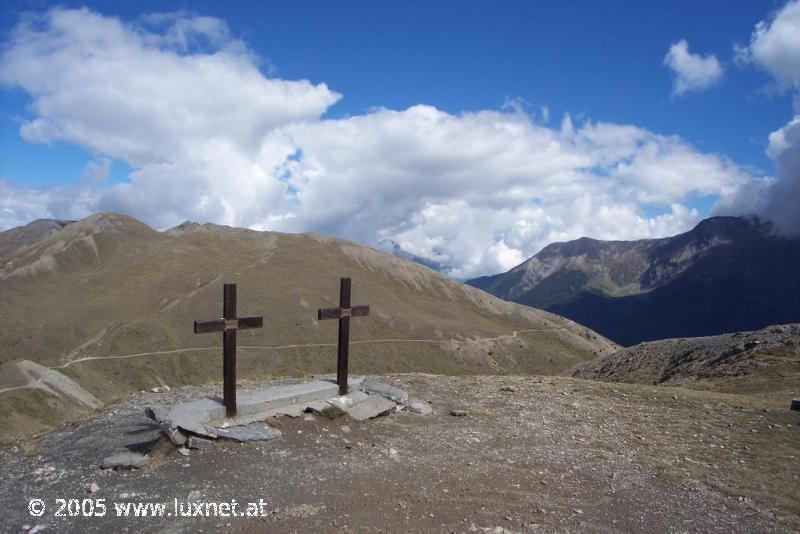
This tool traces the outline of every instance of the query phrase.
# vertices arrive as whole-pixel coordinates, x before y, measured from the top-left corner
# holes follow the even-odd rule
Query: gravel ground
[[[137,395],[87,419],[0,452],[0,501],[5,517],[0,529],[11,532],[40,528],[47,532],[125,531],[138,532],[211,532],[222,528],[243,532],[284,531],[580,532],[732,532],[797,531],[800,527],[800,508],[797,497],[800,449],[800,413],[760,407],[743,397],[672,388],[591,382],[561,377],[449,377],[405,373],[381,378],[432,404],[432,416],[401,412],[365,422],[316,416],[277,420],[285,436],[272,442],[244,444],[222,442],[185,456],[158,440],[158,431],[143,414],[145,404],[174,402],[219,392],[211,388],[193,388]],[[266,517],[157,517],[117,517],[113,502],[165,502],[196,502],[265,501]],[[134,471],[101,471],[97,466],[104,456],[127,450],[153,451],[150,467]],[[108,509],[104,517],[54,517],[57,499],[105,499]],[[47,508],[41,517],[30,517],[27,503],[34,498],[43,500]],[[468,416],[450,416],[451,409],[469,411]]]

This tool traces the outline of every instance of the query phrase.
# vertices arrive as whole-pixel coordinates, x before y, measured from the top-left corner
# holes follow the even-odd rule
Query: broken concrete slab
[[[398,404],[405,404],[408,400],[408,393],[401,389],[373,379],[364,379],[360,385],[360,389],[365,392],[377,394],[393,401]]]
[[[335,407],[347,413],[360,404],[370,402],[367,406],[355,412],[355,418],[366,419],[386,412],[395,406],[375,400],[370,401],[370,395],[359,389],[362,379],[349,380],[351,393],[341,397],[337,396],[338,387],[333,380],[322,380],[274,386],[255,392],[240,392],[238,404],[239,416],[229,419],[225,417],[225,408],[219,398],[206,398],[179,404],[171,408],[152,404],[145,409],[145,415],[159,423],[163,432],[173,444],[179,447],[187,446],[188,440],[193,437],[234,439],[240,441],[267,440],[280,436],[280,432],[274,429],[266,430],[263,420],[267,417],[286,415],[297,418],[307,411],[320,413]],[[374,380],[370,388],[398,399],[407,398],[407,393]],[[386,402],[393,402],[388,399],[375,394]],[[248,430],[233,430],[244,427]]]
[[[354,391],[346,395],[332,398],[325,401],[329,404],[337,407],[342,410],[347,411],[351,407],[368,399],[369,395],[362,391]]]
[[[180,431],[179,429],[171,426],[167,421],[160,423],[161,429],[163,433],[171,442],[177,446],[181,446],[185,444],[187,440],[187,436]]]
[[[198,450],[207,450],[213,447],[213,442],[209,440],[197,437],[198,436],[189,436],[187,439],[186,445],[189,449]]]
[[[239,395],[238,402],[238,411],[241,416],[252,414],[259,414],[266,411],[288,405],[295,404],[310,403],[315,401],[328,399],[337,395],[338,387],[333,381],[323,380],[314,380],[309,382],[270,387],[259,392],[253,393],[244,392]],[[361,380],[347,382],[354,389],[358,389]]]
[[[432,413],[432,408],[429,403],[416,399],[409,399],[408,403],[405,406],[405,410],[414,413],[425,415]]]
[[[160,422],[166,419],[170,411],[169,407],[162,405],[147,405],[144,410],[146,416],[150,419],[156,422]]]
[[[99,468],[106,469],[138,469],[144,467],[149,463],[150,459],[148,456],[133,452],[125,452],[110,456],[102,460]]]
[[[280,430],[271,427],[265,423],[253,423],[245,426],[237,426],[222,428],[218,428],[217,432],[220,439],[226,439],[238,442],[267,441],[283,436]]]
[[[207,398],[179,404],[171,408],[168,413],[160,422],[166,427],[165,431],[168,436],[175,430],[179,429],[191,433],[208,437],[216,437],[213,428],[208,423],[214,419],[224,419],[225,407],[214,399]],[[181,446],[182,443],[175,443]]]
[[[369,398],[349,408],[347,412],[351,417],[359,421],[362,421],[382,415],[397,408],[397,404],[393,401],[379,395],[371,395]]]
[[[277,408],[268,415],[271,416],[287,416],[293,418],[302,416],[306,409],[308,404],[302,403],[298,404],[293,404]]]

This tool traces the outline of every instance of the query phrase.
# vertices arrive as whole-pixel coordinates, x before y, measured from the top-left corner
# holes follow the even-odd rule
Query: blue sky
[[[563,117],[568,113],[574,126],[603,123],[635,127],[659,137],[657,152],[686,151],[722,160],[720,171],[756,178],[779,175],[775,158],[768,155],[769,135],[793,120],[794,89],[771,90],[776,75],[756,61],[735,61],[735,44],[746,48],[759,21],[770,22],[787,3],[783,1],[728,0],[701,2],[220,2],[59,2],[64,10],[85,6],[95,15],[136,28],[146,14],[172,12],[178,17],[207,16],[225,24],[227,40],[245,43],[250,58],[265,78],[321,84],[342,97],[324,106],[318,118],[327,127],[354,117],[371,118],[378,107],[400,112],[422,104],[450,117],[484,111],[525,115],[548,132],[563,132]],[[549,239],[570,238],[586,233],[601,237],[642,237],[684,229],[708,214],[730,183],[666,193],[637,189],[644,181],[609,186],[628,195],[610,203],[606,211],[629,201],[643,222],[631,233],[613,230],[614,221],[593,230],[590,222],[571,227],[562,220],[545,230],[547,215],[535,208],[549,204],[546,194],[527,203],[481,240],[484,259],[474,260],[475,250],[443,250],[453,236],[437,228],[445,225],[442,206],[460,202],[479,210],[488,208],[467,197],[445,198],[431,192],[425,203],[399,210],[397,216],[361,234],[334,216],[321,219],[287,211],[314,195],[301,187],[309,182],[297,172],[298,188],[273,203],[269,215],[242,216],[248,210],[207,212],[208,220],[287,230],[322,230],[374,244],[391,240],[418,254],[449,264],[457,276],[501,268],[533,253]],[[142,168],[142,161],[101,141],[54,134],[45,140],[21,137],[19,126],[40,116],[34,105],[42,95],[30,79],[9,77],[0,93],[0,176],[17,190],[74,185],[92,162],[105,162],[102,190],[133,181],[129,173]],[[677,95],[672,90],[676,72],[664,64],[667,51],[682,38],[688,43],[688,51],[700,58],[713,55],[723,74],[708,85]],[[2,32],[6,49],[13,46],[10,36],[26,12],[47,13],[49,3],[10,1],[2,9]],[[95,205],[123,208],[159,227],[198,210],[169,205],[169,217],[157,216],[129,202],[104,200]],[[180,56],[211,54],[227,45],[209,41],[195,47],[173,51]],[[51,206],[14,210],[6,226],[25,216],[59,215]],[[511,237],[511,227],[530,227],[525,217],[536,217],[537,237]],[[637,158],[626,154],[597,175],[601,180]],[[330,182],[340,178],[319,159]],[[424,168],[428,181],[436,181],[436,168]],[[675,204],[696,214],[676,216]],[[682,146],[663,148],[676,135]],[[671,224],[654,217],[672,213]],[[315,140],[319,150],[335,149]],[[420,232],[422,218],[431,224]],[[705,170],[704,163],[686,167]]]

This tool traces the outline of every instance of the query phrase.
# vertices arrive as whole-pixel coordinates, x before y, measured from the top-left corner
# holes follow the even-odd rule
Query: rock
[[[132,452],[126,452],[110,456],[102,460],[99,468],[106,469],[138,469],[144,467],[148,464],[150,459],[148,456]]]
[[[517,390],[518,389],[514,386],[504,386],[500,388],[501,393],[502,392],[516,392]]]
[[[213,429],[213,427],[203,424],[192,424],[188,421],[184,421],[177,425],[180,430],[188,433],[197,435],[213,439],[217,437],[216,433]]]
[[[222,429],[218,429],[218,437],[221,439],[226,439],[238,442],[268,441],[282,436],[282,432],[269,426],[265,423],[261,422],[258,422],[247,425],[230,427]]]
[[[464,417],[469,415],[469,411],[468,410],[458,409],[451,409],[449,412],[451,416],[460,417]]]
[[[793,398],[792,401],[791,406],[791,410],[796,411],[800,411],[800,397],[796,398]]]
[[[92,482],[89,487],[89,492],[92,493],[96,493],[100,489],[98,484]]]
[[[373,379],[364,379],[360,385],[360,389],[365,392],[377,394],[393,401],[398,404],[405,404],[408,400],[408,393],[400,389]]]
[[[187,448],[183,447],[182,447],[178,449],[178,452],[183,456],[187,456],[191,453],[190,452]]]
[[[353,419],[361,421],[379,416],[397,408],[397,404],[393,401],[378,395],[372,395],[366,400],[348,409],[347,412]]]
[[[170,410],[168,407],[161,405],[149,405],[145,407],[144,412],[147,417],[152,420],[159,423],[165,420]]]
[[[193,490],[188,494],[187,499],[188,502],[194,502],[202,500],[203,496],[203,494],[198,490]]]
[[[35,534],[41,532],[43,532],[47,527],[44,525],[37,525],[29,530],[28,529],[28,534]]]
[[[210,449],[214,445],[212,441],[194,436],[189,436],[187,439],[186,446],[187,448],[197,450],[206,450]]]
[[[187,439],[186,435],[182,433],[179,429],[174,427],[167,421],[162,421],[161,426],[162,432],[166,435],[171,442],[177,446],[182,446],[186,443]]]
[[[410,412],[415,413],[426,415],[432,413],[432,409],[430,405],[426,402],[416,399],[410,399],[406,405],[405,410]]]

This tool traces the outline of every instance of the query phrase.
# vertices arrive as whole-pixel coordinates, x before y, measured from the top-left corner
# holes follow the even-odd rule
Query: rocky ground
[[[668,339],[642,343],[578,365],[564,372],[566,376],[595,380],[688,387],[731,393],[760,394],[765,397],[772,397],[780,403],[785,403],[786,394],[800,394],[800,323],[770,326],[754,332],[741,332],[704,337]]]
[[[278,531],[375,531],[494,532],[521,531],[732,532],[797,531],[800,527],[800,505],[797,498],[800,451],[800,413],[753,398],[676,388],[590,382],[570,378],[495,376],[463,377],[405,374],[381,378],[432,404],[433,415],[402,412],[363,422],[317,415],[277,420],[284,437],[266,443],[218,443],[183,457],[172,445],[156,445],[150,466],[134,471],[99,470],[100,459],[124,449],[149,450],[159,433],[142,412],[146,404],[175,402],[217,393],[214,389],[188,387],[166,392],[141,394],[111,406],[95,416],[0,452],[0,502],[5,518],[0,529],[54,532],[115,531],[147,532]],[[112,502],[173,502],[173,498],[183,502],[266,501],[266,518],[117,517]],[[109,510],[104,517],[54,517],[57,499],[105,499]],[[30,517],[27,503],[36,497],[46,504],[44,516]],[[453,416],[451,410],[465,410],[469,415]]]

